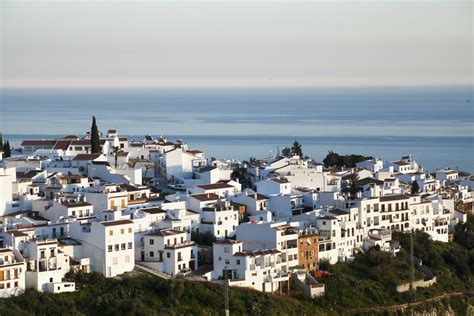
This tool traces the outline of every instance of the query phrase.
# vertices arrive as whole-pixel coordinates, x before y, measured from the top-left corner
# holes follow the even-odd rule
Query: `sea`
[[[92,115],[96,117],[99,128],[102,132],[114,128],[122,135],[135,139],[143,139],[144,135],[163,136],[170,140],[182,139],[192,148],[203,150],[207,157],[244,160],[250,157],[265,158],[274,156],[286,146],[290,146],[297,139],[302,145],[303,153],[320,162],[330,150],[343,154],[358,154],[378,157],[386,161],[391,161],[410,154],[429,171],[449,167],[474,173],[474,127],[473,86],[459,86],[455,87],[329,88],[283,88],[115,89],[0,89],[0,131],[15,147],[24,139],[48,139],[69,134],[83,135],[90,127]]]

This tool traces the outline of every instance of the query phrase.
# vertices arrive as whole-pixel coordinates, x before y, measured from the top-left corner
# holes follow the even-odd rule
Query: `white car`
[[[177,276],[180,276],[185,277],[190,276],[192,271],[191,270],[190,268],[186,268],[181,270],[177,273]]]
[[[182,191],[186,190],[186,186],[183,184],[176,184],[174,188],[175,190]]]

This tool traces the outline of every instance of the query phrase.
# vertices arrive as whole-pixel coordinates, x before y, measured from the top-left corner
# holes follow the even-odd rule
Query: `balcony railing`
[[[165,248],[170,249],[175,249],[179,248],[188,247],[194,245],[194,241],[186,241],[179,243],[175,244],[165,245]]]

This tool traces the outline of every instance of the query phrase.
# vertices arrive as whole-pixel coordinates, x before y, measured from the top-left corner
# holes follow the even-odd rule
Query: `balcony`
[[[194,245],[194,241],[185,241],[185,242],[169,245],[165,245],[165,248],[168,249],[176,249],[180,248],[189,247]]]
[[[442,226],[446,226],[448,225],[447,221],[441,220],[435,220],[435,226],[437,227]]]
[[[269,276],[265,277],[264,282],[275,282],[284,281],[288,280],[289,274],[285,272],[281,271],[277,273]]]

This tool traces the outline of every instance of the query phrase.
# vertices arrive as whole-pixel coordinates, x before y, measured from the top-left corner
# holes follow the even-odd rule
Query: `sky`
[[[221,1],[217,2],[179,1],[44,1],[2,0],[0,5],[0,85],[5,88],[92,87],[173,87],[308,86],[406,86],[429,85],[473,85],[473,36],[472,32],[473,1],[448,0],[444,1],[390,1],[386,0],[370,1]]]

